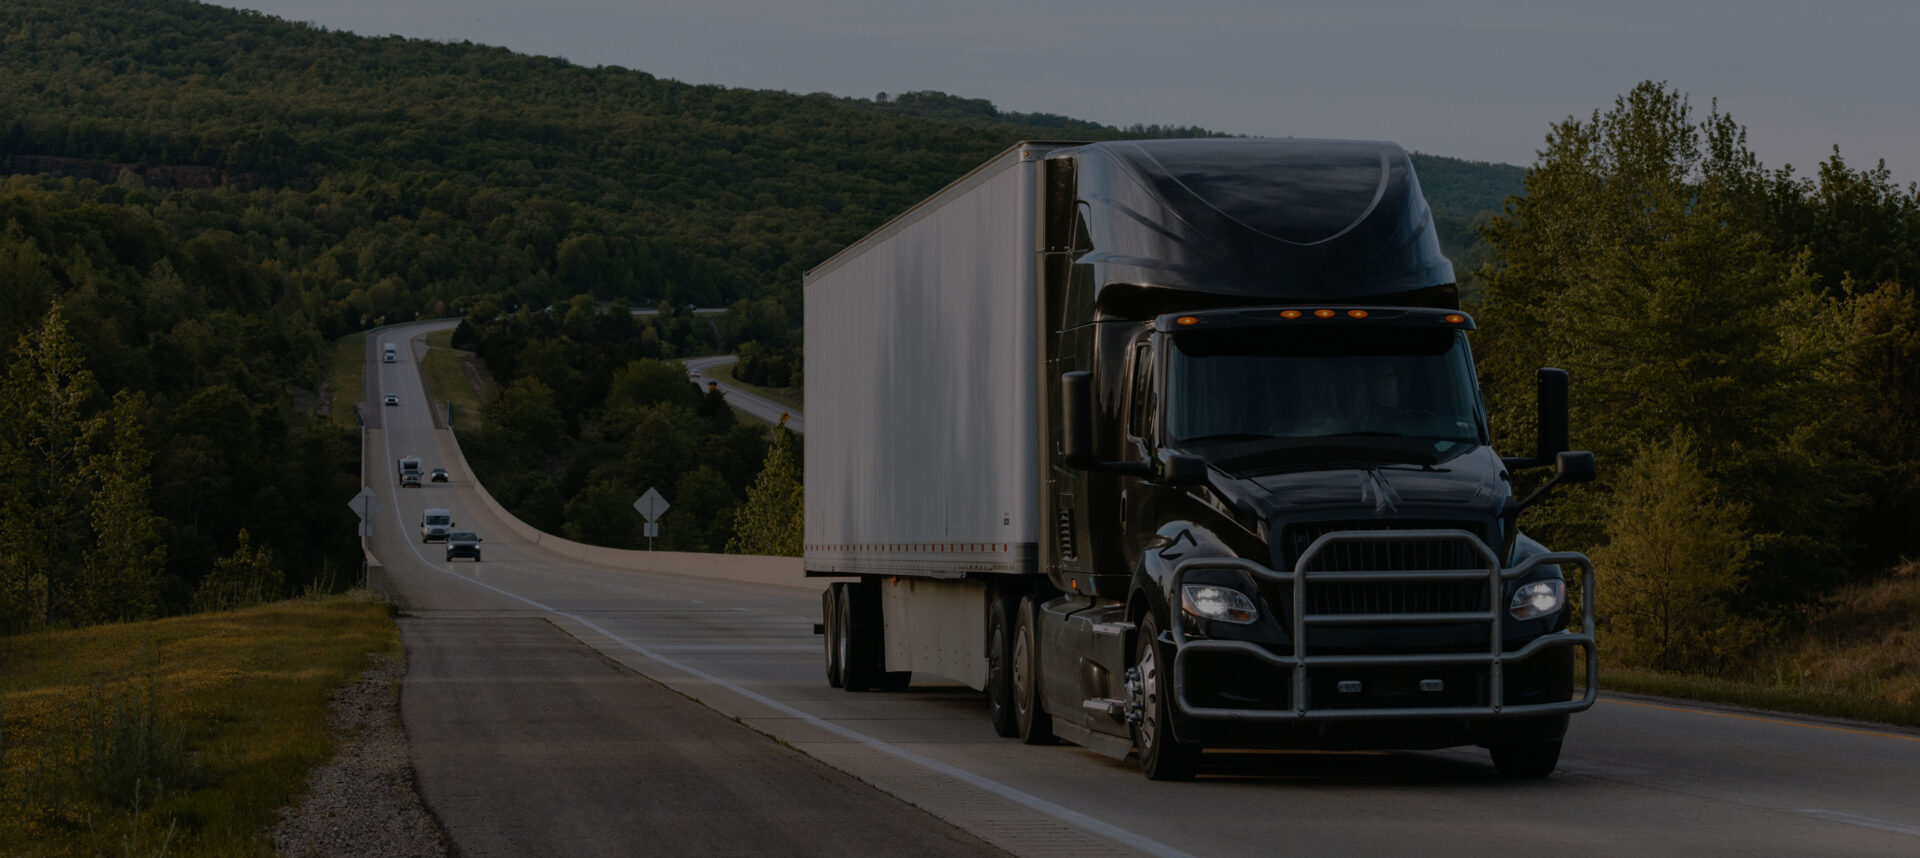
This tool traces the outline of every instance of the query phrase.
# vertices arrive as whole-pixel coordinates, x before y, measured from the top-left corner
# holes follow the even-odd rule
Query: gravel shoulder
[[[280,855],[298,858],[345,858],[374,855],[408,858],[442,858],[449,854],[448,841],[420,799],[398,710],[400,684],[406,668],[404,660],[382,659],[380,663],[334,695],[327,723],[337,742],[336,756],[312,770],[307,796],[286,810],[270,834]]]

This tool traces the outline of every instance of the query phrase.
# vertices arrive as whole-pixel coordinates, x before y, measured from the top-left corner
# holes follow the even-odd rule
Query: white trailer
[[[805,569],[813,576],[879,576],[879,613],[856,602],[845,611],[853,628],[875,636],[874,618],[883,623],[884,663],[875,684],[904,684],[906,670],[938,674],[980,689],[986,687],[988,587],[975,575],[1038,575],[1039,375],[1036,285],[1040,157],[1051,145],[1025,144],[1007,151],[808,273],[804,291],[809,424],[805,447]],[[863,665],[841,665],[857,682]]]

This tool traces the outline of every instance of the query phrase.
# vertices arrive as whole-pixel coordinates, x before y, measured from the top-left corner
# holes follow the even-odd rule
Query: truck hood
[[[1486,446],[1477,446],[1461,455],[1430,465],[1370,462],[1339,463],[1238,474],[1214,468],[1209,471],[1212,489],[1244,520],[1270,521],[1326,513],[1360,517],[1405,515],[1424,518],[1436,516],[1486,520],[1498,515],[1511,493],[1501,460]]]

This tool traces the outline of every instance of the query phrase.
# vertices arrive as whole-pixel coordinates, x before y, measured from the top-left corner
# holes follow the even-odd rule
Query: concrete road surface
[[[845,793],[819,776],[795,774],[780,787],[750,779],[712,794],[669,785],[737,777],[739,747],[780,743],[927,812],[869,798],[873,812],[932,839],[910,849],[968,848],[935,818],[993,846],[1024,855],[1598,855],[1920,855],[1920,732],[1609,696],[1574,719],[1558,774],[1545,781],[1503,781],[1478,748],[1432,752],[1208,754],[1196,783],[1149,783],[1136,768],[1071,746],[1029,747],[994,736],[980,694],[926,675],[903,693],[851,693],[827,687],[822,669],[818,583],[746,584],[704,579],[697,563],[676,574],[639,574],[572,562],[515,539],[479,512],[462,469],[416,407],[386,408],[388,429],[369,440],[375,457],[414,452],[455,472],[455,483],[397,493],[388,477],[374,487],[392,502],[378,520],[374,545],[410,615],[403,625],[412,664],[402,702],[426,794],[465,852],[516,851],[533,842],[564,842],[569,850],[647,846],[666,836],[685,851],[726,852],[741,828],[776,829],[755,852],[866,850],[850,846]],[[485,562],[451,564],[407,529],[426,505],[450,507],[458,521],[487,535]],[[641,675],[684,695],[715,717],[635,715],[669,708]],[[420,399],[415,375],[375,366],[409,404]],[[536,841],[519,832],[541,825],[565,830]],[[794,763],[790,755],[769,754],[752,766]],[[587,648],[606,661],[597,671],[585,662]],[[664,810],[643,804],[694,797]]]

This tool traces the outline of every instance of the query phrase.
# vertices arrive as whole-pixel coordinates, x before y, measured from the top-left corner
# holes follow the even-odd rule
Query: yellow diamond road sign
[[[654,488],[650,487],[645,494],[632,505],[649,522],[657,521],[660,515],[668,509],[669,505],[665,498]]]

